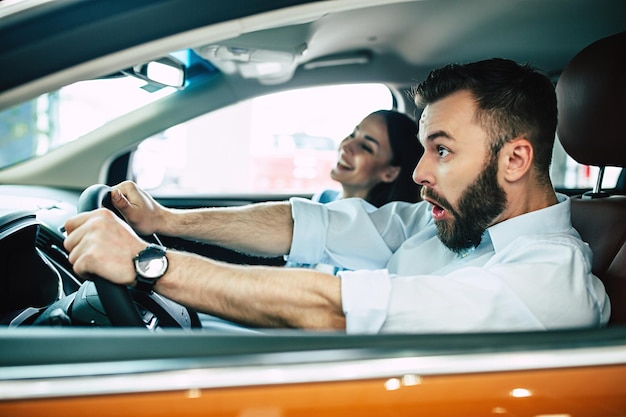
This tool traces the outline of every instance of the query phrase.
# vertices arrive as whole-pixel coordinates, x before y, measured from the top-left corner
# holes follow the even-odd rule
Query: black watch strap
[[[135,284],[134,288],[140,291],[146,292],[150,293],[152,291],[155,284],[158,279],[150,279],[150,280],[137,275]]]

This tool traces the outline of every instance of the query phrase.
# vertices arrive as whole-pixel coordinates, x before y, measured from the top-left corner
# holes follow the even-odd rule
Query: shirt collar
[[[558,203],[548,207],[520,215],[507,220],[490,227],[487,230],[496,252],[505,247],[515,239],[522,235],[530,235],[552,233],[561,233],[570,231],[572,227],[571,222],[571,200],[565,195],[557,193]]]

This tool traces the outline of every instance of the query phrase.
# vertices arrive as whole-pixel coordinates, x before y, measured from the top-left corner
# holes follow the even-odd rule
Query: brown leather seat
[[[600,167],[602,175],[605,166],[626,167],[626,31],[600,40],[588,46],[573,58],[563,72],[557,84],[557,92],[559,119],[557,134],[567,153],[579,163]],[[612,312],[609,324],[626,324],[626,195],[614,195],[602,189],[600,180],[592,192],[572,199],[572,223],[592,249],[594,254],[592,267],[594,274],[603,281],[611,301]]]

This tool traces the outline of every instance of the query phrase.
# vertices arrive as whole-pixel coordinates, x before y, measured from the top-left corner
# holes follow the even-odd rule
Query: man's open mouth
[[[448,210],[443,206],[438,204],[436,200],[426,195],[423,195],[422,198],[432,206],[432,215],[435,221],[436,220],[444,220],[447,214]]]
[[[432,206],[432,215],[435,221],[436,220],[444,220],[446,216],[446,212],[447,212],[445,208],[435,203],[431,202]]]

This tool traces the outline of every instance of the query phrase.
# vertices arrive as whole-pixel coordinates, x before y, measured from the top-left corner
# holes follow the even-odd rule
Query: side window
[[[245,101],[204,115],[166,130],[142,142],[133,156],[132,165],[134,181],[154,195],[162,197],[177,195],[212,194],[288,194],[313,193],[326,188],[338,188],[330,178],[330,171],[336,162],[338,145],[368,113],[380,109],[390,109],[393,105],[393,97],[388,87],[380,84],[361,84],[318,87],[282,92]]]
[[[557,138],[553,152],[553,156],[551,168],[551,176],[554,187],[559,190],[567,192],[567,190],[575,190],[576,193],[581,190],[586,189],[593,189],[598,178],[599,168],[580,164],[566,154],[565,150]],[[618,179],[622,169],[619,167],[606,167],[602,184],[602,189],[611,189],[617,186]]]

